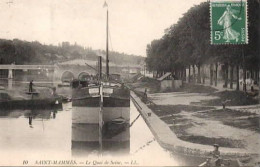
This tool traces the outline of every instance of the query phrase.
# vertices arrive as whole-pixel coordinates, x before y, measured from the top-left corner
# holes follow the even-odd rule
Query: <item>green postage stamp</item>
[[[248,37],[247,16],[247,1],[245,0],[211,0],[210,4],[211,22],[211,44],[248,44]]]

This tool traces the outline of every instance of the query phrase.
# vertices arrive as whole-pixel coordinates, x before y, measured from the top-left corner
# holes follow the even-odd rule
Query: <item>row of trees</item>
[[[244,74],[244,79],[247,70],[250,70],[254,76],[259,76],[260,63],[259,50],[259,37],[260,33],[259,24],[259,0],[248,0],[248,26],[249,44],[245,45],[210,45],[210,21],[209,2],[204,2],[189,9],[177,23],[165,30],[164,36],[160,39],[152,41],[147,47],[147,55],[146,62],[149,70],[156,71],[160,75],[166,72],[171,72],[175,74],[175,76],[181,77],[185,76],[186,68],[189,68],[189,81],[190,79],[191,67],[193,70],[193,74],[195,74],[195,66],[198,70],[197,77],[197,82],[201,84],[201,67],[204,65],[209,65],[210,69],[210,80],[213,85],[213,76],[217,77],[217,72],[220,64],[222,64],[224,68],[225,87],[228,83],[228,74],[230,71],[230,87],[233,88],[233,71],[235,67],[237,72],[237,77],[239,76],[238,72],[239,68],[243,68]],[[237,89],[239,89],[239,84],[237,84]],[[217,84],[217,80],[216,78],[215,84]],[[215,75],[213,72],[214,69]],[[259,77],[257,77],[258,81]]]
[[[13,63],[18,64],[53,64],[57,62],[70,60],[75,59],[80,59],[78,58],[97,61],[97,53],[101,53],[105,55],[105,51],[101,50],[94,50],[91,48],[86,48],[77,44],[71,44],[68,42],[63,42],[59,46],[49,45],[42,44],[36,41],[32,42],[23,41],[18,39],[10,40],[0,39],[0,64],[9,64]],[[110,62],[117,64],[128,64],[126,63],[135,64],[139,64],[143,61],[143,57],[133,55],[129,55],[122,53],[115,52],[111,52],[110,57]]]

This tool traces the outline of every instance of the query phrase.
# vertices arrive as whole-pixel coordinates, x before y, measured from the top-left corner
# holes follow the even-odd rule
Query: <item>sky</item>
[[[106,43],[106,8],[103,8],[104,0],[0,0],[0,38],[5,39],[13,39],[15,38],[28,41],[38,41],[45,44],[52,44],[57,45],[63,41],[67,41],[73,44],[76,42],[77,44],[95,49],[105,49]],[[152,40],[161,38],[164,34],[164,30],[177,21],[189,8],[206,0],[106,0],[108,5],[109,15],[110,45],[110,50],[143,56],[146,56],[146,47]]]

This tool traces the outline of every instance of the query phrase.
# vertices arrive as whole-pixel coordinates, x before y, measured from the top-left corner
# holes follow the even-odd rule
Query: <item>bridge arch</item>
[[[88,72],[84,71],[80,72],[78,75],[78,79],[81,80],[89,80],[91,76]]]
[[[70,71],[64,71],[61,76],[61,81],[64,82],[69,82],[73,80],[74,79],[75,79],[74,73]]]

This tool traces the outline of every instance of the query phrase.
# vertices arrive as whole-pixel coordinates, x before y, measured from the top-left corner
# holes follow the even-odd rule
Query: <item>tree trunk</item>
[[[258,81],[258,87],[260,88],[260,68],[258,68],[258,77],[257,75]],[[260,90],[259,91],[259,97],[260,95]]]
[[[178,76],[178,80],[180,80],[182,76],[181,70],[178,70],[177,72]]]
[[[184,73],[182,68],[180,69],[180,73],[181,77],[180,75],[180,80],[183,80],[184,76]]]
[[[183,82],[185,77],[184,72],[184,68],[181,69],[181,73],[182,77],[181,79]]]
[[[201,70],[200,72],[201,65],[199,63],[197,67],[198,67],[198,72],[197,83],[199,83],[200,85],[201,81]]]
[[[192,82],[195,83],[195,79],[196,81],[195,76],[195,65],[194,64],[192,65],[193,69],[193,73]]]
[[[206,78],[204,68],[203,70],[203,84],[205,84],[205,80]]]
[[[202,81],[204,85],[205,83],[205,66],[202,66]]]
[[[243,91],[246,92],[246,72],[245,63],[243,66]]]
[[[191,70],[190,64],[189,66],[189,70],[188,79],[188,83],[190,83],[190,78],[191,74],[190,76]]]
[[[259,67],[257,70],[257,75],[256,73],[257,77],[256,75],[257,81],[258,84],[259,82],[259,73],[260,75],[259,71]]]
[[[254,80],[256,85],[258,85],[258,80],[259,72],[258,74],[259,70],[258,67],[255,71],[255,80]],[[259,88],[260,88],[260,87],[259,86]],[[259,92],[260,94],[260,91]]]
[[[246,92],[246,65],[245,58],[244,49],[244,45],[242,45],[242,49],[243,63],[243,91]]]
[[[218,67],[218,63],[216,63],[215,66],[215,86],[217,86],[217,79]]]
[[[259,69],[258,67],[256,76],[257,80],[257,83],[260,85],[259,82],[260,82],[260,76],[259,78],[260,72],[260,67]],[[260,90],[259,93],[260,95]],[[260,87],[259,85],[259,89]]]
[[[184,80],[186,83],[187,79],[186,67],[184,69]]]
[[[179,70],[176,69],[176,74],[175,72],[176,79],[179,79]]]
[[[236,85],[237,83],[236,90],[239,91],[239,65],[237,65],[236,68],[236,74],[237,78]]]
[[[230,67],[230,89],[233,89],[233,71],[234,73],[233,69],[234,71],[234,66],[232,64]]]
[[[181,79],[183,82],[185,77],[184,74],[184,70],[185,69],[181,68],[181,73],[182,77]]]
[[[210,85],[213,85],[213,64],[210,64]]]
[[[228,68],[229,68],[228,64],[225,64],[224,69],[224,74],[225,72],[224,76],[225,82],[223,87],[226,88],[227,88],[228,82]]]

